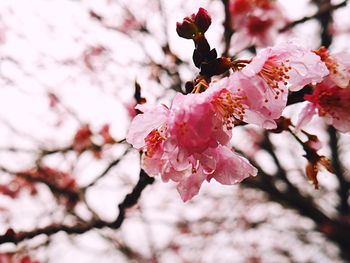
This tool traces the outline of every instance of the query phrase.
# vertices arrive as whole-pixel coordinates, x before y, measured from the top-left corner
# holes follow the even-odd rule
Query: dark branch
[[[120,228],[125,218],[126,210],[136,204],[140,197],[142,192],[146,186],[154,182],[154,178],[150,177],[142,170],[141,170],[139,179],[137,183],[130,194],[126,195],[123,201],[119,205],[119,212],[118,216],[115,221],[111,222],[107,222],[99,219],[90,221],[85,223],[78,223],[74,225],[70,225],[54,224],[43,228],[39,228],[31,231],[24,231],[16,232],[11,229],[7,230],[7,231],[4,235],[0,236],[0,244],[9,243],[14,243],[16,244],[25,240],[30,239],[43,234],[47,236],[50,236],[59,232],[62,231],[68,234],[81,234],[93,229],[101,229],[107,227],[107,228],[116,229]]]
[[[231,25],[232,24],[231,17],[230,9],[229,4],[230,6],[230,1],[228,0],[222,0],[222,2],[224,6],[225,15],[225,19],[223,23],[224,29],[224,34],[225,50],[224,48],[223,56],[228,56],[228,52],[230,47],[231,39],[234,32]]]
[[[21,172],[17,173],[9,170],[1,166],[0,170],[4,172],[5,173],[13,175],[23,179],[29,182],[46,184],[45,185],[51,190],[52,193],[65,196],[67,198],[71,201],[74,202],[79,200],[79,192],[70,189],[65,187],[62,187],[43,177],[39,177],[31,176],[30,174]]]
[[[313,15],[311,16],[307,16],[301,19],[294,21],[290,23],[280,30],[281,33],[286,31],[290,29],[299,24],[301,24],[312,19],[321,19],[328,15],[331,12],[339,8],[346,6],[347,2],[348,1],[344,1],[336,5],[328,5],[323,8],[319,9],[319,11]]]
[[[348,200],[349,196],[349,182],[345,179],[343,170],[340,159],[339,160],[338,146],[339,148],[337,133],[335,129],[331,126],[329,126],[328,129],[329,138],[330,142],[329,143],[331,151],[332,159],[332,165],[334,172],[338,179],[339,183],[338,194],[340,201],[338,208],[339,211],[341,215],[349,215],[350,211]]]
[[[287,105],[290,105],[305,101],[304,96],[306,94],[311,94],[313,92],[313,88],[311,86],[307,85],[302,89],[296,92],[290,92],[290,94],[288,96]]]

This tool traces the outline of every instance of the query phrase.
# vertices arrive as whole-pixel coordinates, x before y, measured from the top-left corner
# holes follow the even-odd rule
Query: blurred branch
[[[20,148],[14,147],[0,147],[0,151],[6,152],[19,153],[30,153],[32,154],[37,153],[37,150],[33,149]]]
[[[331,151],[332,159],[332,166],[337,177],[339,182],[338,193],[338,195],[340,199],[340,203],[338,207],[338,209],[341,215],[348,215],[350,211],[348,200],[349,199],[349,195],[350,183],[346,180],[340,159],[339,160],[338,146],[339,148],[338,137],[336,130],[332,126],[328,126],[328,132],[330,141],[329,143]]]
[[[298,91],[294,92],[290,92],[288,96],[287,105],[290,105],[305,101],[304,96],[306,94],[310,94],[314,91],[313,90],[312,86],[306,85],[308,86],[304,86],[304,88]]]
[[[183,83],[178,70],[178,66],[181,64],[188,64],[179,58],[175,53],[171,51],[170,46],[168,41],[168,37],[167,26],[166,27],[167,20],[165,14],[163,17],[164,21],[163,22],[162,29],[164,32],[165,40],[163,44],[159,43],[159,46],[165,58],[169,58],[169,60],[164,60],[160,62],[155,61],[152,57],[153,55],[146,47],[143,40],[141,40],[131,33],[137,32],[143,34],[143,36],[147,35],[154,38],[154,35],[147,28],[145,23],[141,23],[140,27],[129,31],[125,31],[121,30],[118,26],[113,26],[106,24],[105,19],[102,15],[98,14],[91,10],[90,11],[90,16],[95,19],[95,21],[99,23],[104,27],[110,30],[113,30],[120,33],[136,42],[143,51],[147,59],[145,63],[142,63],[143,66],[150,68],[154,67],[165,73],[170,79],[171,83],[169,86],[169,84],[163,85],[158,73],[157,76],[156,81],[163,86],[168,86],[172,89],[178,92],[184,93],[181,87]],[[123,3],[122,7],[126,14],[136,21],[139,21],[130,10]],[[158,0],[158,8],[161,13],[165,13],[161,0]],[[169,65],[168,61],[172,61]]]
[[[41,157],[48,155],[59,153],[66,153],[73,150],[73,146],[66,146],[68,147],[54,149],[50,150],[49,149],[45,149],[41,150]]]
[[[313,220],[314,222],[319,224],[324,223],[329,223],[333,221],[329,217],[316,207],[315,203],[309,197],[305,197],[298,191],[292,188],[288,188],[284,191],[278,189],[275,184],[276,178],[285,178],[285,171],[281,170],[272,176],[264,172],[261,168],[257,163],[250,159],[249,161],[259,170],[259,178],[251,178],[244,181],[242,185],[261,190],[267,194],[270,199],[278,203],[284,204],[294,209],[302,215],[307,217]]]
[[[260,190],[266,193],[268,198],[273,201],[289,207],[293,209],[301,215],[313,220],[316,225],[316,229],[327,236],[331,240],[340,245],[340,247],[345,248],[350,246],[350,236],[347,234],[350,233],[350,225],[330,218],[320,210],[317,207],[311,198],[307,198],[298,193],[294,192],[293,190],[281,191],[275,185],[271,176],[267,174],[254,162],[250,160],[254,166],[258,167],[259,178],[251,178],[242,182],[244,186]],[[349,258],[345,249],[344,254],[344,258]],[[279,177],[281,175],[277,173],[275,176]],[[327,231],[323,230],[327,228]]]
[[[221,0],[224,6],[225,15],[225,19],[223,23],[224,29],[224,38],[225,46],[223,54],[223,56],[228,56],[228,52],[230,47],[231,39],[232,36],[234,32],[231,25],[232,23],[231,19],[230,6],[230,1],[228,0]]]
[[[298,189],[288,180],[285,169],[282,166],[277,156],[273,145],[270,140],[269,136],[267,132],[265,132],[265,138],[262,145],[262,148],[268,152],[273,159],[278,169],[277,173],[278,177],[279,178],[283,180],[287,185],[288,187],[288,191],[293,191],[298,194],[300,195],[300,193]]]
[[[350,246],[350,238],[348,234],[350,231],[350,224],[342,217],[338,217],[332,218],[320,210],[310,196],[304,196],[299,191],[287,178],[285,169],[280,164],[272,144],[265,133],[265,139],[261,146],[265,150],[271,155],[278,169],[276,174],[272,175],[265,173],[254,160],[249,160],[253,165],[258,168],[260,177],[252,178],[243,181],[244,186],[260,190],[267,194],[268,198],[271,200],[296,210],[299,214],[312,220],[316,225],[316,229],[323,234],[329,239],[338,244],[342,250],[342,256],[346,259],[350,258],[347,248]],[[347,202],[348,198],[349,183],[345,179],[341,169],[341,165],[338,154],[338,143],[335,130],[332,128],[334,130],[329,130],[330,134],[330,146],[332,150],[332,158],[340,185],[338,192],[341,200],[340,209],[344,209],[344,211],[349,211],[343,202]],[[279,189],[276,184],[278,179],[282,179],[286,184],[286,188]]]
[[[0,236],[0,244],[9,243],[14,243],[16,244],[25,240],[30,239],[43,234],[47,236],[50,236],[61,231],[62,231],[68,234],[81,234],[91,230],[95,228],[100,229],[107,227],[107,228],[118,229],[122,224],[125,218],[126,210],[136,204],[140,197],[142,192],[146,186],[154,182],[154,178],[150,177],[141,169],[138,182],[129,194],[125,196],[124,200],[118,205],[119,213],[115,221],[111,222],[107,222],[100,219],[96,220],[92,220],[88,222],[84,223],[80,222],[74,225],[53,224],[42,228],[35,229],[31,231],[24,231],[16,232],[12,229],[8,229],[6,233]]]
[[[313,1],[317,6],[321,15],[317,17],[316,17],[319,22],[321,25],[321,45],[327,47],[327,48],[331,45],[333,38],[332,34],[329,31],[329,27],[331,24],[333,20],[332,16],[332,12],[333,11],[326,7],[331,7],[331,0],[313,0]],[[344,6],[346,2],[347,1],[344,2]]]
[[[51,191],[53,193],[65,196],[66,197],[71,201],[75,202],[75,201],[79,200],[79,192],[70,189],[66,187],[61,187],[47,179],[43,177],[37,177],[31,176],[27,173],[18,172],[18,173],[9,170],[1,166],[0,170],[5,173],[21,178],[29,182],[45,184]]]
[[[122,159],[130,150],[130,148],[128,148],[121,157],[120,157],[116,159],[108,165],[104,171],[91,182],[87,185],[82,188],[83,191],[85,191],[89,188],[93,186],[101,179],[114,167],[119,164],[119,163]]]
[[[294,21],[290,23],[280,30],[280,32],[284,32],[299,24],[301,24],[312,19],[316,19],[320,20],[325,18],[328,17],[328,14],[337,9],[342,7],[346,6],[347,2],[347,0],[344,1],[338,4],[334,5],[329,4],[325,5],[321,8],[320,8],[318,12],[311,16],[307,16],[301,19]]]

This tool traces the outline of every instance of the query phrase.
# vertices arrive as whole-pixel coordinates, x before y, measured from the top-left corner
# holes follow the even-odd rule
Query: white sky
[[[140,45],[138,38],[130,39],[120,33],[104,28],[89,17],[88,12],[91,9],[105,16],[109,24],[114,25],[120,23],[121,12],[117,1],[110,0],[106,1],[34,0],[0,0],[0,30],[4,29],[5,41],[0,46],[0,74],[7,79],[0,79],[0,146],[14,146],[33,149],[39,144],[47,148],[68,145],[77,128],[80,124],[62,108],[55,112],[50,111],[47,93],[54,92],[62,100],[64,105],[78,116],[81,122],[91,123],[92,128],[96,131],[105,123],[110,123],[112,135],[119,139],[124,137],[130,120],[123,105],[130,102],[132,97],[134,80],[138,79],[144,88],[144,93],[152,101],[162,94],[161,88],[148,78],[147,70],[139,66],[145,59],[142,48],[148,49],[155,60],[159,59],[159,48],[152,39],[144,38],[144,42]],[[49,255],[42,251],[42,255],[49,256],[50,262],[71,262],[75,259],[79,262],[116,262],[117,253],[110,249],[96,233],[92,232],[76,239],[79,246],[73,246],[70,240],[62,234],[54,236],[54,244],[49,250]],[[135,161],[137,153],[132,153],[126,162],[122,163],[116,173],[103,180],[88,195],[88,200],[92,207],[105,219],[113,219],[117,213],[116,205],[129,190],[120,179],[133,182],[137,179],[138,165]],[[213,13],[213,26],[207,34],[211,43],[219,43],[221,36],[222,10],[218,2],[198,1],[162,1],[167,14],[168,24],[168,32],[172,48],[181,58],[188,59],[192,52],[192,42],[177,38],[174,24],[203,5]],[[186,207],[179,199],[173,185],[159,183],[144,191],[142,203],[147,209],[146,215],[155,220],[174,221],[183,213],[186,218],[198,217],[198,211],[210,212],[205,209],[205,201]],[[40,196],[34,200],[21,198],[19,202],[1,198],[0,207],[9,208],[12,214],[13,226],[19,229],[30,229],[37,223],[44,225],[49,222],[50,216],[46,214],[47,210],[52,210],[58,220],[62,220],[62,213],[41,200]],[[91,162],[91,155],[81,159],[73,171],[80,185],[86,183],[103,169],[108,161],[121,154],[123,146],[106,152],[106,160]],[[129,244],[147,243],[147,232],[142,234],[144,228],[136,216],[126,220],[121,232]],[[143,18],[148,19],[149,26],[157,33],[160,17],[150,11],[153,1],[141,0],[124,1],[124,3]],[[304,0],[279,1],[292,21],[315,12]],[[298,26],[295,32],[287,37],[296,39],[306,46],[315,47],[319,44],[311,41],[318,27],[316,23],[311,22],[304,26]],[[28,166],[33,161],[31,157],[4,154],[0,152],[0,164],[15,169]],[[99,46],[104,46],[107,51],[95,60],[96,72],[91,71],[83,64],[83,55],[89,47]],[[153,229],[159,246],[170,239],[173,233],[171,228],[158,224]],[[203,193],[219,191],[219,196],[232,192],[232,188],[211,183],[210,188],[205,184]],[[69,155],[66,159],[55,157],[49,162],[63,169],[69,169],[69,163],[76,159]],[[343,35],[336,38],[335,50],[349,50],[349,35]],[[339,27],[350,24],[347,7],[337,13]],[[166,213],[156,210],[162,207],[163,198],[168,199],[171,204]],[[213,262],[215,251],[208,251],[202,262]],[[262,239],[278,238],[277,232],[262,233]],[[319,253],[319,262],[330,262],[324,254]],[[8,123],[22,133],[18,135],[6,127]],[[317,248],[311,248],[310,258],[314,258],[318,253]],[[245,237],[252,240],[257,236],[253,231]],[[0,250],[7,250],[12,245],[0,246]],[[233,252],[238,257],[242,252],[240,248]],[[222,262],[231,262],[222,254]],[[283,209],[279,208],[270,213],[279,213]],[[147,254],[147,245],[140,246]],[[218,235],[220,242],[227,237]],[[48,196],[44,188],[43,199]],[[240,207],[236,212],[243,211],[245,207]],[[156,38],[165,39],[160,33]],[[242,242],[238,235],[235,242]],[[5,225],[1,225],[0,231],[4,230]],[[82,215],[88,213],[82,209]],[[330,250],[330,256],[336,252]],[[277,41],[284,41],[284,36]],[[287,238],[285,242],[293,242]],[[324,174],[321,180],[326,180]],[[306,247],[303,253],[308,253]]]

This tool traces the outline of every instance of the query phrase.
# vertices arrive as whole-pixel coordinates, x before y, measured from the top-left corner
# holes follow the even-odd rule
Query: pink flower
[[[151,107],[147,108],[147,106],[143,105],[137,105],[136,109],[139,109],[144,114],[138,114],[132,121],[130,125],[129,131],[126,138],[127,142],[133,145],[133,147],[139,150],[146,146],[146,138],[153,130],[158,131],[160,137],[162,127],[165,123],[167,119],[169,114],[169,110],[166,106],[162,105],[155,107]],[[153,143],[150,139],[147,146],[151,148],[151,152]]]
[[[210,97],[205,93],[183,95],[179,93],[174,98],[169,117],[169,122],[168,129],[172,136],[176,139],[178,146],[190,154],[201,152],[210,147],[216,147],[218,143],[225,144],[229,141],[230,136],[220,120],[218,119],[210,101]]]
[[[337,129],[342,132],[350,132],[350,86],[343,88],[339,87],[332,79],[331,77],[327,77],[326,79],[315,87],[313,94],[309,95],[305,95],[305,99],[310,102],[303,110],[301,114],[297,125],[297,129],[298,129],[311,120],[316,113],[320,116],[325,118],[327,123],[334,126]]]
[[[256,169],[244,158],[232,152],[226,145],[230,141],[232,123],[228,122],[229,117],[220,107],[225,107],[225,101],[230,95],[229,91],[224,91],[219,94],[211,93],[209,90],[200,94],[176,95],[170,109],[163,106],[149,108],[137,106],[143,113],[136,116],[132,122],[126,140],[136,148],[143,151],[142,158],[142,168],[150,175],[160,175],[165,182],[170,180],[178,184],[178,190],[183,200],[187,201],[197,194],[203,181],[209,181],[213,178],[223,184],[234,184],[239,182],[251,175],[256,175]]]
[[[197,194],[204,180],[210,181],[212,178],[224,185],[231,185],[236,184],[248,177],[257,175],[257,169],[250,164],[248,160],[231,151],[228,147],[221,145],[215,148],[211,148],[199,156],[198,160],[199,164],[189,176],[181,178],[177,187],[178,190],[184,202],[190,200],[193,196]]]
[[[222,112],[221,115],[228,119],[228,122],[232,123],[236,120],[240,120],[251,124],[255,124],[266,129],[273,129],[277,127],[275,121],[277,119],[281,116],[282,112],[286,105],[287,97],[287,92],[281,92],[278,97],[271,89],[263,79],[257,76],[248,77],[240,72],[235,72],[234,74],[211,85],[208,91],[214,94],[213,102],[218,112]]]
[[[239,51],[253,44],[259,47],[265,47],[273,44],[273,42],[277,35],[279,30],[286,24],[287,20],[284,16],[280,7],[276,1],[266,0],[231,0],[230,5],[230,9],[232,25],[232,28],[235,32],[232,40],[232,44],[236,51]]]
[[[335,82],[335,84],[342,88],[345,88],[349,86],[350,82],[350,54],[346,53],[340,53],[332,55],[330,55],[328,51],[325,47],[322,47],[315,51],[315,52],[321,59],[324,62],[328,69],[330,74],[330,78]]]
[[[287,87],[292,91],[300,90],[304,86],[313,82],[321,82],[324,76],[328,75],[329,72],[327,68],[317,55],[312,52],[294,44],[288,43],[284,44],[281,44],[271,48],[267,48],[260,51],[245,68],[243,68],[242,73],[249,77],[258,76],[264,79],[264,80],[270,88],[272,93],[277,97],[282,93],[287,92]]]
[[[209,174],[207,178],[208,181],[214,179],[220,183],[225,185],[229,185],[236,184],[240,182],[244,179],[250,176],[257,176],[257,169],[249,163],[247,159],[237,154],[227,147],[223,146],[220,146],[214,149],[209,149],[207,153],[212,159],[216,166],[212,173]]]
[[[252,1],[248,0],[232,0],[230,3],[230,13],[234,16],[242,16],[253,9]]]
[[[301,112],[299,116],[299,119],[296,125],[295,129],[296,131],[300,131],[301,128],[311,121],[314,116],[316,113],[316,104],[310,103],[308,103],[304,109]]]

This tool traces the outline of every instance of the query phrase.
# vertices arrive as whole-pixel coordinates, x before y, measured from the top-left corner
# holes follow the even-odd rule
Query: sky
[[[157,84],[150,76],[149,71],[143,64],[148,58],[145,53],[157,62],[164,63],[159,45],[168,35],[172,50],[185,60],[191,57],[193,43],[177,37],[174,24],[203,5],[213,13],[213,25],[208,34],[208,40],[222,50],[220,43],[223,17],[221,5],[216,1],[161,1],[166,17],[166,34],[164,34],[162,17],[151,10],[157,7],[157,2],[144,0],[120,1],[106,0],[102,1],[42,0],[0,0],[0,58],[0,148],[15,147],[35,152],[38,148],[53,149],[69,144],[77,128],[84,123],[89,123],[94,131],[98,131],[103,124],[110,123],[113,137],[124,139],[130,120],[125,107],[132,104],[133,84],[136,79],[142,84],[144,93],[151,103],[159,100],[167,104],[174,93]],[[146,220],[141,220],[137,211],[131,211],[131,217],[126,220],[122,231],[114,235],[130,244],[144,244],[137,247],[145,253],[151,253],[147,244],[154,242],[160,248],[172,238],[174,231],[168,224],[175,221],[184,214],[188,220],[203,216],[204,211],[209,213],[205,201],[196,203],[186,209],[177,195],[174,185],[157,183],[145,191],[140,207],[144,207]],[[49,262],[71,262],[74,258],[82,262],[114,262],[120,255],[108,245],[106,240],[94,231],[72,240],[62,233],[56,234],[48,251],[39,249],[39,255],[49,258]],[[87,196],[88,201],[98,214],[106,220],[112,220],[117,214],[116,204],[122,199],[136,181],[139,167],[137,152],[131,152],[106,180],[102,180]],[[50,205],[51,201],[47,189],[43,189],[43,194],[33,200],[25,198],[18,200],[0,199],[0,207],[9,209],[14,228],[29,229],[36,225],[42,226],[50,222],[52,215],[59,222],[70,222],[59,207]],[[47,160],[49,164],[75,174],[80,185],[86,184],[102,171],[108,162],[124,153],[125,144],[106,151],[103,160],[93,161],[91,156],[84,156],[77,161],[75,155],[55,156]],[[154,33],[154,37],[136,35],[131,37],[110,28],[122,25],[123,5],[138,16]],[[299,26],[291,33],[276,40],[278,43],[292,38],[311,48],[315,48],[320,44],[313,40],[318,29],[318,23],[311,21],[306,24]],[[34,157],[32,153],[17,154],[0,152],[0,164],[15,170],[31,166]],[[303,0],[286,1],[280,0],[281,4],[290,20],[299,19],[316,11]],[[336,13],[336,25],[342,33],[349,29],[349,7]],[[349,35],[341,34],[335,39],[335,44],[332,48],[336,51],[349,51]],[[213,183],[204,187],[203,193],[219,191],[219,196],[232,193],[232,188],[219,186]],[[102,26],[88,15],[90,10],[104,15],[106,24]],[[63,102],[54,109],[50,108],[49,93],[53,93]],[[262,233],[262,239],[278,238],[278,231],[272,232]],[[212,262],[216,251],[209,250],[202,262]],[[279,207],[268,212],[274,217],[278,217],[285,211]],[[191,79],[192,69],[181,69],[180,75]],[[307,246],[303,252],[317,258],[318,249],[313,247],[307,253]],[[231,245],[223,234],[216,236],[217,242]],[[89,57],[92,51],[103,46],[103,51],[98,55]],[[90,216],[84,207],[77,207],[81,216]],[[170,203],[166,214],[161,209],[165,199]],[[239,246],[245,241],[236,234],[234,242]],[[323,263],[330,259],[320,253],[319,258]],[[247,234],[246,239],[256,239],[256,233]],[[242,253],[241,249],[236,249],[228,257]],[[10,245],[0,247],[1,251],[15,248]],[[331,256],[335,254],[336,248],[330,247],[328,252]],[[280,228],[291,227],[287,222],[282,222]],[[298,109],[291,109],[289,114],[296,116]],[[246,209],[240,203],[237,213]],[[222,253],[222,262],[230,262]],[[150,236],[157,237],[156,241],[147,240]],[[239,198],[239,193],[234,193],[233,200]],[[151,224],[147,220],[166,223]],[[43,239],[39,237],[35,242],[40,243]],[[4,231],[5,225],[1,225],[0,231]],[[329,180],[324,175],[320,180]],[[285,242],[294,242],[286,237]],[[306,229],[312,227],[306,223]],[[291,217],[296,216],[289,211]]]

